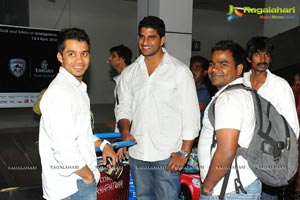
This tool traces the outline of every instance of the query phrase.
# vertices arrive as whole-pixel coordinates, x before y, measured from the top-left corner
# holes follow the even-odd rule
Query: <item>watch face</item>
[[[183,157],[187,158],[188,157],[188,153],[186,151],[182,150],[180,152]]]

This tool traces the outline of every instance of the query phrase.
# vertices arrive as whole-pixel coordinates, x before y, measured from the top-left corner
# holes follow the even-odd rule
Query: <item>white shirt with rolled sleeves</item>
[[[93,135],[91,127],[90,110],[90,101],[86,91],[87,87],[84,82],[80,82],[71,74],[61,67],[57,76],[50,84],[41,101],[40,105],[42,114],[40,123],[39,140],[39,151],[41,159],[42,169],[43,198],[48,199],[61,199],[70,196],[78,191],[76,180],[81,178],[75,172],[86,165],[91,169],[97,182],[99,181],[100,175],[98,170],[94,144],[94,141],[98,139]]]
[[[293,92],[290,86],[286,80],[280,77],[273,74],[268,70],[267,71],[267,77],[264,83],[258,90],[258,94],[259,94],[271,103],[277,110],[281,115],[283,115],[291,127],[295,132],[297,139],[299,136],[299,126],[296,108]],[[252,72],[251,71],[244,73],[243,77],[243,81],[245,85],[251,87],[250,76]]]
[[[132,122],[130,133],[137,139],[137,144],[129,148],[129,155],[136,159],[147,161],[157,161],[169,158],[171,153],[181,149],[182,140],[192,140],[199,135],[200,121],[199,108],[194,80],[191,72],[187,66],[168,54],[164,48],[164,54],[163,59],[160,64],[149,77],[143,55],[139,56],[136,61],[126,68],[122,72],[118,89],[119,104],[116,105],[116,116],[118,121],[121,119],[127,119]]]

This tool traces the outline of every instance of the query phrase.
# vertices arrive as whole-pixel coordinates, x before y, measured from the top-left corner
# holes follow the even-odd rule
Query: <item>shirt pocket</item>
[[[158,82],[151,87],[151,92],[152,96],[156,101],[157,102],[163,104],[169,104],[176,100],[176,103],[178,98],[177,87],[171,82]]]

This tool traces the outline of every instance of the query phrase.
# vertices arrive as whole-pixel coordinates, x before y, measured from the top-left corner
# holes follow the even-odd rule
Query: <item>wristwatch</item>
[[[189,156],[189,152],[188,154],[185,150],[181,150],[177,152],[180,153],[184,158],[188,158]]]
[[[201,195],[209,196],[213,196],[213,190],[209,192],[204,192],[203,189],[203,184],[201,184],[200,187],[200,191]]]

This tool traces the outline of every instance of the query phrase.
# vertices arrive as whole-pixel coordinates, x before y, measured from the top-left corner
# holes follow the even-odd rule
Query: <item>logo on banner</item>
[[[258,15],[260,19],[280,19],[278,20],[285,19],[295,19],[295,16],[296,10],[295,6],[291,7],[265,7],[254,8],[247,6],[242,7],[238,7],[231,5],[229,5],[229,10],[227,14],[227,20],[230,22],[235,19],[239,19],[239,18],[243,17],[244,14],[253,14]]]
[[[229,10],[227,14],[228,15],[227,19],[229,22],[235,19],[237,19],[243,16],[243,11],[242,13],[243,8],[237,7],[232,6],[234,5],[229,5]]]
[[[47,60],[43,60],[41,63],[41,68],[45,70],[49,67],[48,66]]]
[[[15,59],[10,59],[9,62],[9,70],[11,73],[13,75],[18,78],[22,76],[25,73],[26,69],[26,61],[24,59],[18,58],[13,58]]]
[[[34,71],[34,77],[37,78],[54,78],[55,74],[54,69],[49,68],[49,64],[48,64],[47,60],[42,60],[40,64],[40,66],[36,67]]]

